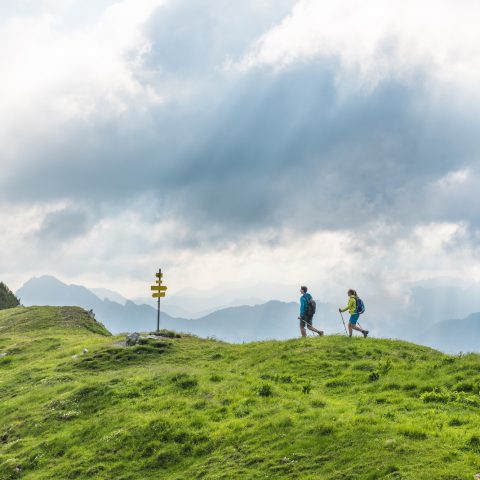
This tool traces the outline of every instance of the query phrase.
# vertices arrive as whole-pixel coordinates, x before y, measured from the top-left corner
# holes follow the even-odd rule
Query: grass
[[[81,309],[50,307],[19,308],[0,311],[0,356],[0,387],[0,479],[8,479],[186,479],[291,479],[314,480],[436,479],[449,480],[472,479],[480,470],[480,357],[476,355],[448,356],[427,348],[398,341],[334,336],[234,345],[187,336],[166,338],[123,349],[114,345],[123,338],[113,337]]]

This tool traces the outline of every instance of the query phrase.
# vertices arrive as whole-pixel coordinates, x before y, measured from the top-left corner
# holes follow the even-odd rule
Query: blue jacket
[[[312,296],[308,293],[306,293],[300,297],[300,317],[304,317],[305,316],[307,311],[308,303],[312,298]]]

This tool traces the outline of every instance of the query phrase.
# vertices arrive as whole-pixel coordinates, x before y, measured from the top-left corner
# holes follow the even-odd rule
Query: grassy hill
[[[430,349],[398,341],[339,337],[313,338],[235,345],[189,337],[156,340],[136,347],[124,348],[114,345],[122,339],[114,337],[79,308],[53,307],[16,308],[0,312],[0,479],[6,479],[212,479],[369,479],[453,480],[470,479],[480,470],[480,355],[448,356]]]

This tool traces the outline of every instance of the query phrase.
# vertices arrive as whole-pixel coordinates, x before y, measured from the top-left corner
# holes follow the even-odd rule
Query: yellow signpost
[[[158,298],[157,323],[157,333],[160,329],[160,298],[165,297],[166,295],[167,286],[162,285],[163,274],[160,268],[159,271],[155,274],[157,279],[154,285],[151,286],[152,296],[154,298]]]
[[[167,290],[167,286],[159,285],[152,285],[151,288],[152,291],[163,291]]]

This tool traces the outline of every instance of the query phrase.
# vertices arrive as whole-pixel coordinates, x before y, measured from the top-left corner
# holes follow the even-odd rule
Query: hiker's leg
[[[307,327],[309,330],[314,332],[319,333],[319,331],[314,327],[313,326],[313,316],[306,316],[305,319],[305,323]]]
[[[308,323],[307,328],[310,330],[316,333],[321,336],[322,334],[323,336],[324,332],[317,329],[310,324],[309,325]]]
[[[348,331],[350,338],[352,335],[352,325],[350,322],[348,325]]]
[[[355,314],[351,314],[349,322],[349,326],[350,336],[352,335],[352,330],[354,330],[359,331],[363,333],[363,331],[357,324],[359,318],[359,314],[353,313]]]
[[[306,337],[305,322],[304,318],[298,317],[299,321],[300,330],[302,337]]]
[[[368,336],[369,332],[369,331],[364,329],[360,326],[358,324],[354,324],[353,323],[352,328],[362,333],[365,339]]]

